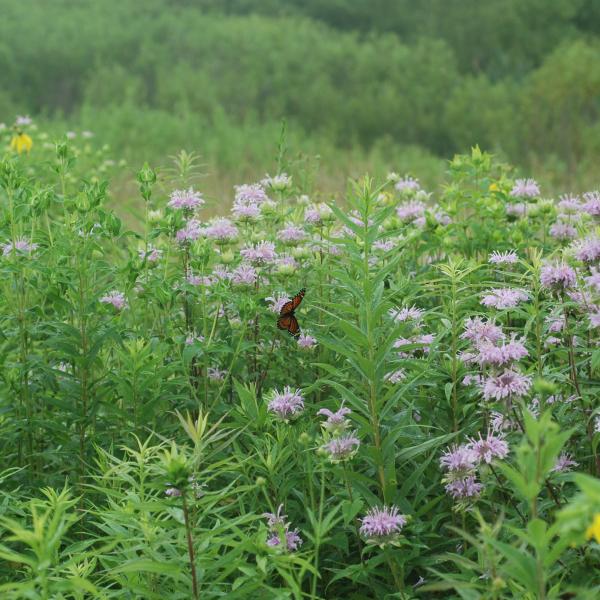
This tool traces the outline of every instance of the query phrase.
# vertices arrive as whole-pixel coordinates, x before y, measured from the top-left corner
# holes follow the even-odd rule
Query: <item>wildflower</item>
[[[265,299],[270,303],[269,310],[274,313],[279,314],[284,305],[291,300],[288,295],[282,294],[278,294],[277,297],[270,296]]]
[[[373,243],[373,249],[380,250],[384,252],[388,252],[395,248],[396,244],[395,240],[378,240]]]
[[[127,306],[127,302],[125,296],[122,292],[116,291],[112,291],[100,298],[99,302],[106,304],[110,304],[116,309],[120,311]]]
[[[258,220],[260,218],[261,214],[260,206],[258,204],[248,203],[241,203],[235,202],[231,210],[231,211],[235,219],[241,221],[245,221],[249,222]]]
[[[528,294],[522,290],[510,288],[499,288],[495,289],[489,290],[483,294],[481,302],[484,306],[493,307],[500,309],[507,309],[514,308],[522,301],[528,300]]]
[[[565,453],[561,453],[551,471],[552,472],[560,473],[563,472],[570,471],[571,467],[575,467],[580,465],[576,461],[572,460],[572,458],[569,454]]]
[[[304,214],[304,219],[306,223],[320,226],[333,219],[333,211],[326,203],[317,203],[306,208]]]
[[[288,224],[277,233],[277,238],[281,241],[285,243],[293,243],[301,241],[306,237],[306,235],[303,229],[293,224]]]
[[[269,200],[269,199],[263,187],[259,184],[242,184],[244,185],[235,186],[235,203],[239,205],[244,204],[248,205],[255,204],[259,205]]]
[[[213,279],[209,276],[199,276],[192,273],[189,273],[186,278],[187,283],[193,286],[199,286],[201,285],[209,287],[214,283]]]
[[[498,432],[511,427],[511,422],[501,413],[497,411],[492,411],[490,414],[490,422],[491,428],[493,432]]]
[[[283,192],[291,188],[292,184],[292,177],[284,173],[280,173],[279,175],[273,176],[266,175],[264,179],[260,182],[263,187],[270,189],[277,192]]]
[[[196,240],[200,238],[202,234],[201,223],[196,219],[189,219],[183,228],[177,231],[176,236],[176,240],[181,244],[188,243]]]
[[[176,190],[171,193],[169,201],[167,205],[171,208],[178,210],[184,209],[187,210],[194,210],[206,203],[199,192],[195,191],[191,187],[187,190]]]
[[[552,225],[550,229],[550,235],[555,238],[561,240],[571,239],[577,236],[577,232],[576,228],[572,225],[568,223],[560,221],[558,221]]]
[[[389,542],[393,542],[399,535],[402,529],[406,525],[407,521],[405,516],[399,513],[398,508],[394,506],[388,507],[384,505],[380,508],[376,507],[370,509],[365,516],[361,520],[360,534],[364,536],[367,540],[381,545]]]
[[[491,463],[492,459],[496,458],[503,459],[507,456],[509,451],[507,443],[500,437],[496,436],[489,432],[484,440],[479,433],[479,440],[472,439],[467,446],[473,451],[479,462]]]
[[[527,208],[526,204],[522,203],[515,203],[511,204],[506,204],[506,212],[508,216],[521,217],[525,215]]]
[[[397,207],[396,212],[399,219],[406,223],[412,222],[421,217],[424,217],[426,210],[426,205],[422,202],[418,200],[412,200],[409,202],[401,204]]]
[[[509,251],[503,252],[494,251],[489,255],[488,262],[492,264],[514,264],[518,262],[518,257],[517,253],[513,250]]]
[[[593,288],[595,288],[596,292],[600,293],[600,270],[595,267],[591,267],[590,272],[591,270],[591,275],[584,278],[587,285]]]
[[[588,315],[590,322],[590,326],[591,328],[595,328],[600,327],[600,307],[597,306],[596,305]]]
[[[409,176],[404,177],[396,181],[394,186],[396,190],[400,192],[409,191],[420,191],[421,187],[418,179],[415,179]]]
[[[485,342],[481,343],[477,346],[478,354],[474,360],[481,366],[489,364],[496,366],[502,366],[528,356],[528,352],[521,340],[517,340],[514,334],[509,341],[497,346],[489,342]]]
[[[422,320],[424,313],[423,309],[420,309],[413,305],[414,306],[409,307],[405,307],[401,309],[390,309],[388,313],[392,319],[396,322],[403,322],[411,320],[418,322]]]
[[[26,238],[17,238],[14,243],[10,242],[2,245],[2,252],[3,256],[8,256],[13,252],[18,255],[30,254],[38,248],[37,244],[29,242]]]
[[[584,203],[582,209],[583,211],[592,216],[600,216],[600,191],[594,191],[592,192],[588,192],[583,194]]]
[[[523,198],[528,197],[536,197],[540,195],[540,190],[538,184],[532,179],[517,179],[510,193],[511,196]]]
[[[482,387],[483,395],[486,400],[494,400],[499,401],[507,398],[520,397],[526,395],[529,391],[532,382],[530,377],[510,369],[506,369],[501,374],[490,376],[482,382]]]
[[[573,248],[575,257],[579,260],[586,263],[593,262],[600,259],[600,237],[596,236],[588,236],[588,237],[573,244],[572,248]]]
[[[459,446],[453,445],[444,453],[440,459],[440,466],[450,472],[455,474],[462,475],[469,473],[476,467],[478,460],[478,456],[469,445],[463,445]]]
[[[139,255],[140,259],[145,260],[151,263],[156,262],[160,259],[162,255],[162,251],[149,245],[147,252],[143,249],[139,249]]]
[[[226,243],[235,239],[238,235],[238,230],[229,219],[223,218],[217,218],[212,221],[209,226],[205,227],[204,233],[207,238],[216,240],[219,243]]]
[[[329,455],[329,459],[334,463],[348,460],[355,455],[360,445],[360,441],[355,434],[347,434],[339,437],[335,437],[322,446],[323,450]]]
[[[267,241],[262,241],[253,246],[247,246],[240,251],[241,256],[246,260],[260,264],[272,262],[277,258],[277,254],[275,251],[275,244]]]
[[[592,523],[586,530],[585,536],[587,540],[594,538],[599,545],[600,543],[600,513],[595,513]]]
[[[10,148],[20,154],[24,152],[29,153],[33,145],[32,138],[27,134],[23,132],[19,132],[14,135],[11,140],[10,144]]]
[[[551,314],[545,318],[545,322],[548,326],[548,332],[553,333],[558,333],[562,331],[564,327],[564,320],[562,317],[555,314]]]
[[[567,213],[576,213],[582,210],[582,206],[580,198],[576,195],[565,194],[560,196],[560,200],[557,204],[558,208]]]
[[[350,421],[344,417],[352,412],[350,409],[343,406],[335,412],[325,408],[321,409],[317,412],[317,415],[327,416],[326,421],[321,424],[324,429],[333,435],[337,435],[345,431],[350,425]]]
[[[288,516],[282,513],[283,505],[279,505],[277,513],[264,513],[263,515],[267,520],[267,524],[270,530],[270,534],[267,540],[267,544],[271,547],[276,547],[281,545],[284,541],[286,551],[296,551],[303,542],[299,535],[298,528],[292,531],[288,530],[290,525],[286,520]]]
[[[462,479],[456,479],[447,483],[445,487],[446,492],[450,494],[455,499],[460,499],[471,498],[479,496],[483,488],[481,483],[476,482],[474,474]]]
[[[486,321],[479,317],[472,318],[468,318],[465,322],[465,331],[460,337],[471,341],[478,344],[484,341],[497,342],[505,337],[501,328],[490,321]]]
[[[253,266],[245,264],[241,264],[231,273],[231,282],[235,285],[244,286],[251,285],[255,284],[258,278],[258,274]]]
[[[396,384],[400,382],[406,378],[405,370],[401,369],[395,370],[397,371],[390,372],[385,375],[384,380],[392,384]]]
[[[295,418],[304,411],[304,402],[299,388],[292,392],[291,386],[285,386],[282,392],[275,390],[274,396],[268,405],[268,410],[278,418],[285,421]]]
[[[306,333],[301,333],[297,340],[298,346],[304,349],[308,349],[312,348],[316,345],[317,341],[314,337]]]
[[[207,375],[210,381],[215,382],[220,382],[224,381],[226,375],[226,371],[221,370],[217,367],[207,367]]]
[[[574,286],[576,282],[576,272],[569,266],[564,263],[546,263],[541,270],[540,280],[543,287],[552,291],[559,291]]]
[[[277,267],[277,272],[285,275],[289,275],[295,272],[298,267],[298,263],[293,257],[287,256],[277,258],[275,262]]]

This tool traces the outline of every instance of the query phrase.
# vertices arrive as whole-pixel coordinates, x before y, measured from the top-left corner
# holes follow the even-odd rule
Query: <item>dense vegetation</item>
[[[20,118],[20,136],[0,131],[6,151],[0,158],[0,454],[0,598],[7,599],[351,598],[592,599],[600,594],[600,501],[599,462],[600,192],[543,200],[537,182],[522,179],[478,149],[451,161],[446,186],[431,196],[415,180],[392,173],[381,181],[364,178],[352,184],[342,202],[320,202],[303,164],[289,161],[285,138],[280,139],[278,161],[261,183],[237,187],[229,218],[208,218],[194,157],[182,152],[161,178],[147,165],[136,174],[143,215],[139,233],[132,233],[108,207],[106,173],[114,168],[92,137],[44,143],[44,131]]]
[[[600,10],[595,0],[431,0],[423,3],[410,0],[189,0],[119,0],[22,0],[0,0],[0,122],[27,111],[56,123],[55,131],[89,129],[137,168],[145,160],[161,161],[182,146],[199,152],[208,166],[211,192],[223,193],[235,183],[260,176],[273,160],[272,145],[283,117],[288,119],[290,136],[297,148],[310,155],[320,154],[326,167],[321,180],[326,189],[338,189],[341,174],[358,176],[365,169],[382,176],[397,163],[417,172],[431,184],[437,183],[442,159],[477,144],[526,169],[534,169],[551,188],[591,188],[600,153]]]

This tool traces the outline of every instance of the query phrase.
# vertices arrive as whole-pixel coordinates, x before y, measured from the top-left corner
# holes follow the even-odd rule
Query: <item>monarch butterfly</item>
[[[285,303],[281,309],[279,317],[277,321],[277,327],[282,330],[287,330],[289,334],[296,338],[300,336],[300,329],[298,321],[295,315],[295,311],[302,301],[306,291],[304,288],[289,301]]]

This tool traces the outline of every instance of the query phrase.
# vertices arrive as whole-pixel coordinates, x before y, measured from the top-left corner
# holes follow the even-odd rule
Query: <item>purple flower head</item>
[[[476,344],[481,343],[485,341],[493,343],[505,338],[505,336],[501,328],[492,322],[484,320],[480,317],[475,317],[466,319],[465,324],[465,331],[460,337],[468,340]]]
[[[205,202],[201,194],[191,187],[187,190],[176,190],[171,193],[169,201],[167,205],[176,210],[183,210],[181,209],[192,211],[202,206]]]
[[[491,375],[482,382],[483,395],[486,400],[494,400],[498,401],[511,398],[524,396],[528,393],[531,386],[531,377],[522,374],[512,369],[507,369],[498,375]]]
[[[346,434],[339,437],[335,437],[322,446],[322,448],[328,455],[330,461],[334,463],[349,460],[355,455],[360,445],[360,441],[355,434]]]
[[[402,529],[406,525],[407,521],[405,516],[399,513],[398,507],[393,506],[389,507],[385,506],[371,508],[361,520],[360,534],[370,541],[381,545],[396,540]]]
[[[588,315],[590,323],[590,328],[594,329],[600,327],[600,306],[594,306],[591,311]]]
[[[600,270],[595,267],[590,267],[591,275],[587,277],[585,277],[585,281],[587,285],[591,288],[595,289],[596,293],[600,293]]]
[[[396,323],[397,322],[414,321],[419,322],[423,319],[424,312],[422,309],[420,309],[413,305],[414,306],[409,307],[390,309],[388,313]]]
[[[527,208],[526,204],[522,203],[515,203],[511,204],[506,204],[506,212],[508,216],[522,217],[526,214]]]
[[[231,280],[232,284],[240,286],[247,286],[254,285],[258,278],[258,274],[253,266],[245,264],[240,264],[231,274]]]
[[[287,223],[286,226],[277,233],[277,238],[284,243],[291,244],[304,240],[306,236],[306,234],[302,228],[292,224]]]
[[[592,216],[600,216],[600,191],[591,191],[583,194],[584,203],[582,209],[583,211]]]
[[[403,369],[400,369],[387,373],[384,378],[385,381],[390,383],[395,384],[399,383],[406,378],[406,374]]]
[[[515,308],[520,302],[528,300],[529,296],[525,291],[519,289],[507,288],[496,288],[488,291],[484,293],[481,302],[482,305],[499,309],[508,309]]]
[[[573,239],[577,235],[577,231],[575,227],[569,223],[565,222],[559,220],[550,227],[550,235],[555,238],[559,240]]]
[[[286,523],[287,515],[282,513],[283,508],[283,504],[279,504],[278,508],[276,513],[271,513],[265,512],[262,516],[267,519],[267,524],[270,529],[273,529],[279,527],[285,527]]]
[[[600,237],[596,235],[591,235],[584,239],[576,242],[572,246],[575,257],[580,261],[588,263],[594,262],[600,259]]]
[[[9,255],[13,252],[18,255],[30,254],[38,248],[37,244],[31,242],[24,238],[17,238],[14,243],[10,242],[2,245],[2,254],[5,256]]]
[[[472,439],[467,446],[470,448],[477,458],[477,462],[483,462],[490,464],[494,458],[503,459],[508,455],[509,450],[507,442],[500,437],[496,436],[489,432],[484,440],[479,433],[479,439]]]
[[[201,285],[206,287],[210,287],[214,283],[213,279],[209,276],[200,276],[190,273],[186,278],[187,283],[193,286],[199,286]]]
[[[139,250],[139,255],[140,259],[145,260],[150,263],[154,263],[158,261],[162,256],[162,250],[149,246],[147,252],[143,249]]]
[[[170,487],[165,490],[165,495],[169,497],[181,497],[182,493],[180,489],[174,487]]]
[[[310,206],[305,209],[304,216],[305,223],[321,226],[326,221],[331,221],[333,217],[333,211],[329,206],[323,203],[319,203]]]
[[[567,453],[561,453],[551,471],[558,473],[570,471],[572,467],[576,467],[579,466],[579,463],[573,460],[571,456]]]
[[[191,242],[196,240],[200,238],[202,234],[201,223],[196,219],[189,219],[183,228],[177,231],[176,236],[177,241],[182,244]]]
[[[242,184],[244,185],[235,186],[235,203],[248,205],[257,204],[259,205],[269,200],[269,199],[263,187],[259,184]]]
[[[285,549],[289,552],[295,551],[304,543],[299,534],[299,529],[294,530],[286,530],[282,532],[285,539]],[[272,532],[267,540],[267,545],[271,547],[277,547],[281,545],[282,540],[281,535],[277,532]]]
[[[291,300],[286,294],[277,294],[276,298],[272,296],[266,298],[270,305],[269,310],[274,313],[279,314],[284,305]]]
[[[543,287],[552,291],[561,291],[574,286],[576,282],[576,271],[565,263],[546,263],[541,270],[540,280]]]
[[[489,255],[488,262],[492,264],[514,264],[518,262],[518,256],[515,250],[503,252],[494,251]]]
[[[497,366],[503,366],[528,356],[528,352],[523,343],[523,340],[517,340],[514,333],[509,342],[504,342],[499,346],[487,341],[481,342],[477,345],[478,354],[475,360],[480,366],[490,365]]]
[[[382,251],[383,252],[388,252],[396,247],[396,241],[389,239],[387,240],[378,240],[373,243],[373,249]]]
[[[582,205],[579,196],[575,195],[568,194],[560,195],[560,201],[557,203],[557,207],[562,211],[566,213],[579,213],[582,209]]]
[[[242,203],[235,201],[231,210],[231,211],[234,218],[239,221],[254,221],[258,220],[261,216],[261,212],[259,204]]]
[[[298,263],[293,257],[289,256],[281,256],[275,260],[278,272],[286,274],[290,274],[294,272],[298,269]]]
[[[127,306],[127,302],[125,297],[123,293],[118,291],[112,291],[100,298],[100,302],[106,304],[111,304],[115,309],[119,311],[123,309]]]
[[[275,244],[267,241],[262,241],[253,246],[247,246],[240,251],[241,256],[248,261],[258,264],[263,264],[275,261],[277,254],[275,251]]]
[[[268,410],[277,418],[281,420],[286,421],[293,419],[300,415],[304,409],[304,403],[300,389],[292,390],[291,386],[285,386],[282,392],[275,390],[272,400],[268,404]]]
[[[447,493],[451,495],[454,499],[459,500],[476,497],[479,496],[484,486],[476,481],[474,474],[462,479],[456,479],[446,484],[445,489]]]
[[[207,238],[216,240],[219,243],[226,243],[235,239],[238,235],[238,230],[229,219],[223,218],[214,219],[205,229],[204,233]]]
[[[344,417],[352,412],[350,409],[342,406],[335,412],[325,408],[321,409],[317,412],[317,415],[327,416],[327,420],[321,423],[321,424],[324,429],[333,435],[338,435],[346,430],[351,424],[349,420]]]
[[[564,327],[564,319],[560,316],[555,314],[551,314],[545,318],[545,322],[548,326],[548,332],[553,333],[558,333],[562,331]]]
[[[540,196],[540,190],[538,184],[532,179],[517,179],[510,193],[511,196],[515,197],[524,198],[529,197],[531,198]]]
[[[396,190],[400,192],[409,191],[415,191],[413,192],[420,191],[421,187],[418,180],[413,178],[409,176],[405,176],[404,178],[400,179],[396,182],[394,186]]]
[[[396,212],[399,219],[406,223],[412,222],[419,218],[424,217],[427,208],[425,204],[419,200],[411,200],[411,201],[401,204],[397,207]]]
[[[476,466],[478,461],[478,457],[469,445],[463,445],[459,446],[453,445],[445,452],[443,454],[440,459],[440,466],[455,475],[460,475],[471,472]]]
[[[317,339],[307,333],[301,333],[297,340],[298,346],[304,349],[310,349],[317,345]]]

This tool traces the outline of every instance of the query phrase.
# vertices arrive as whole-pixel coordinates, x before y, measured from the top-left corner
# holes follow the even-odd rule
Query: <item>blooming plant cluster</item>
[[[0,160],[0,359],[0,444],[4,462],[0,475],[0,591],[3,598],[161,598],[385,598],[389,597],[514,598],[591,597],[599,584],[595,567],[600,559],[600,383],[600,192],[541,198],[545,189],[477,149],[450,162],[447,186],[430,192],[411,174],[355,180],[345,196],[325,200],[304,163],[289,161],[282,149],[277,167],[217,199],[202,191],[195,156],[182,151],[163,174],[146,165],[137,174],[142,219],[131,233],[112,210],[104,152],[95,153],[93,136],[70,131],[53,146],[28,118],[21,117],[3,133]],[[281,326],[292,316],[286,305],[305,287],[294,313],[299,332]]]

